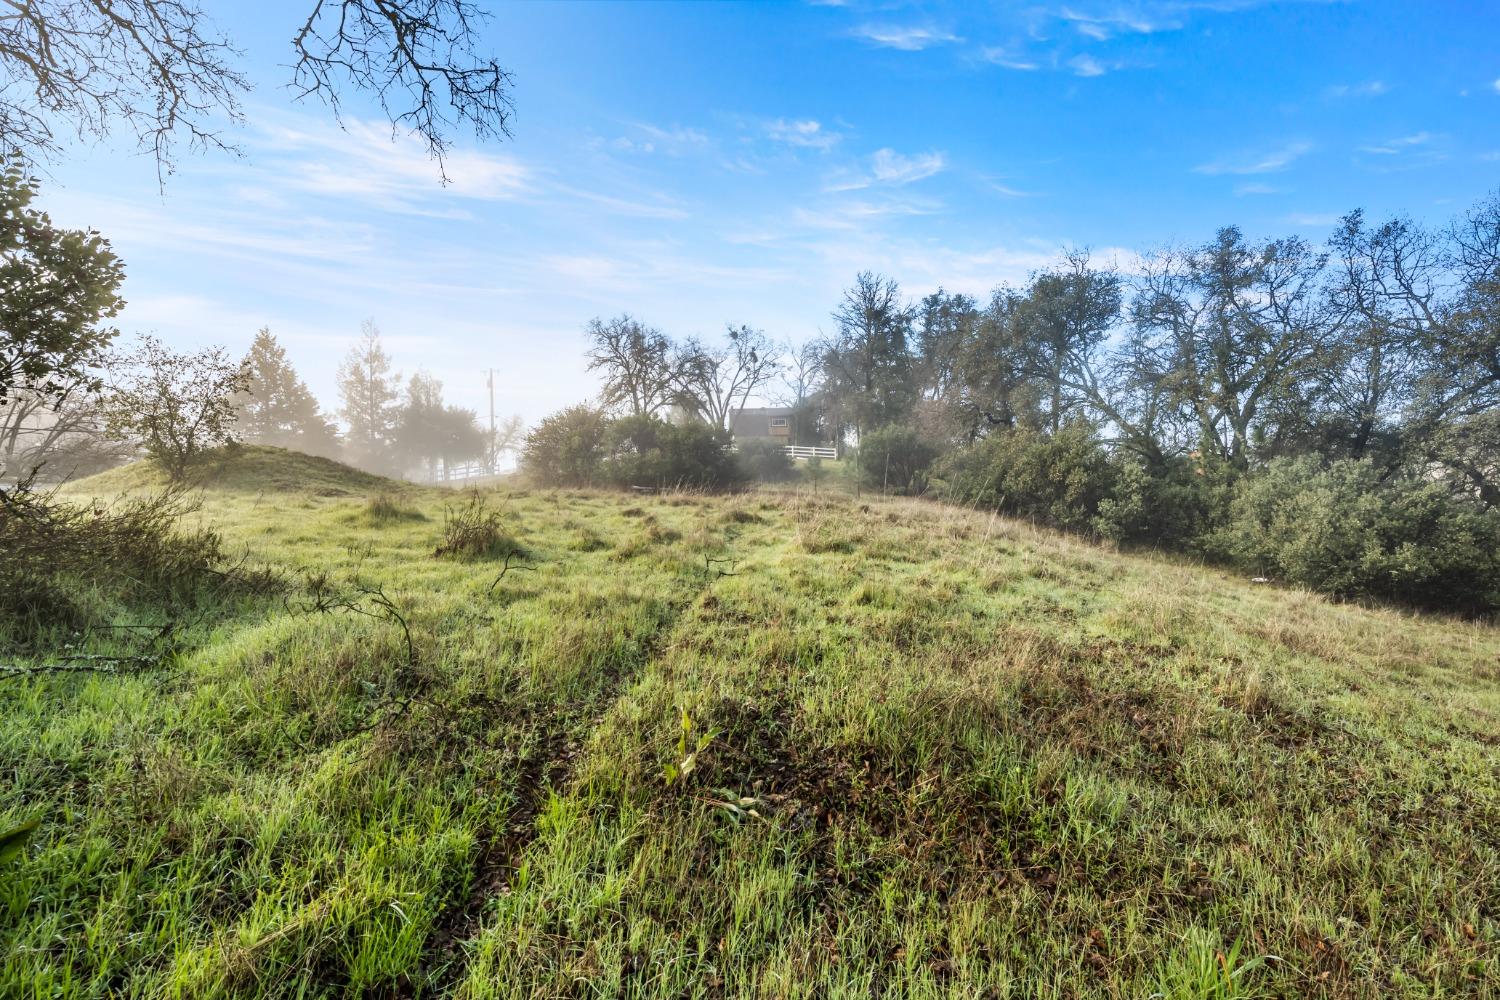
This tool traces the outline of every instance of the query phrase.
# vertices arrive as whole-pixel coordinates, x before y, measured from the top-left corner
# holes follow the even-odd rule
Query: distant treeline
[[[472,410],[445,403],[440,382],[422,370],[405,379],[393,371],[374,323],[366,320],[361,340],[349,353],[339,371],[340,411],[347,427],[342,432],[295,371],[282,346],[267,328],[259,331],[245,357],[236,361],[221,348],[176,352],[152,337],[142,337],[132,349],[102,351],[93,361],[97,368],[67,381],[60,396],[33,390],[18,390],[0,411],[0,465],[14,477],[38,468],[43,481],[71,478],[115,465],[145,451],[175,474],[185,472],[200,452],[231,442],[273,445],[344,461],[386,475],[439,479],[453,466],[475,463],[492,468],[519,443],[523,427],[519,417],[505,418],[491,433]]]
[[[1376,596],[1464,612],[1490,612],[1500,605],[1500,199],[1493,196],[1441,230],[1397,218],[1376,225],[1351,212],[1321,247],[1296,237],[1255,242],[1229,227],[1201,246],[1153,252],[1126,271],[1075,252],[1020,287],[999,287],[985,299],[941,290],[911,303],[887,277],[861,273],[834,312],[832,334],[777,357],[801,438],[842,442],[863,486],[894,492],[932,493],[1128,543],[1167,546],[1222,560],[1256,573],[1348,597]],[[577,468],[558,461],[558,441],[598,440],[603,454],[648,438],[639,421],[693,413],[721,429],[728,413],[704,404],[715,397],[741,407],[747,395],[734,389],[749,362],[731,347],[706,364],[696,341],[679,346],[630,317],[590,324],[590,365],[604,376],[603,406],[637,421],[625,433],[570,433],[594,420],[585,409],[558,415],[531,435],[524,463],[545,481],[578,480]],[[658,457],[652,466],[662,478],[693,478]]]

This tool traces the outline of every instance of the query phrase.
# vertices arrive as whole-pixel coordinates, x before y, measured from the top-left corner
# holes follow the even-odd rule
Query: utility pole
[[[496,471],[496,431],[494,401],[494,369],[490,368],[487,372],[487,384],[489,395],[489,418],[490,432],[488,452],[488,472],[493,476]]]

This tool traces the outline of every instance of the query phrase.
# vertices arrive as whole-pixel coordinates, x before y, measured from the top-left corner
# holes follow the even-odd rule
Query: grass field
[[[491,490],[505,530],[479,553],[438,556],[447,516],[470,501],[257,451],[261,471],[220,470],[200,515],[289,581],[286,595],[248,598],[195,626],[190,650],[145,673],[0,676],[0,828],[42,818],[26,854],[0,870],[2,996],[998,997],[1500,996],[1500,629],[1331,603],[1162,558],[1125,555],[999,518],[925,503],[789,491],[725,497]],[[81,485],[84,495],[150,485],[140,469]]]

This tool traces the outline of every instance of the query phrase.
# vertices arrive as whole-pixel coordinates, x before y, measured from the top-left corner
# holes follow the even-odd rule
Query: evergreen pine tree
[[[371,319],[363,322],[361,339],[349,352],[338,373],[339,390],[342,403],[341,413],[348,426],[346,441],[350,460],[356,464],[372,470],[387,471],[397,465],[392,447],[399,419],[398,387],[400,376],[392,374],[390,359],[380,343],[380,332]]]
[[[238,433],[245,442],[273,445],[315,454],[329,455],[335,452],[337,445],[337,429],[320,411],[319,404],[290,364],[284,350],[267,328],[262,328],[257,334],[243,362],[249,377],[247,388],[241,399]]]

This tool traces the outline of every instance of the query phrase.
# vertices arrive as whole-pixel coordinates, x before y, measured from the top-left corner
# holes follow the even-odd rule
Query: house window
[[[773,417],[770,421],[770,426],[774,428],[785,428],[788,424],[787,418],[783,417]]]

